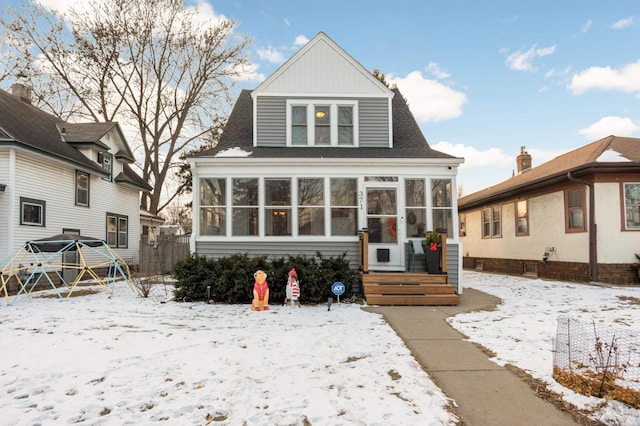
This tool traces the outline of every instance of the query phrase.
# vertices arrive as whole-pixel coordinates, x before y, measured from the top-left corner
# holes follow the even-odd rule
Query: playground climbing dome
[[[84,280],[92,280],[101,285],[110,297],[115,291],[115,282],[125,280],[134,292],[128,265],[104,240],[72,234],[59,234],[51,237],[27,242],[11,254],[2,262],[0,296],[4,294],[7,304],[11,305],[22,295],[30,294],[38,284],[49,283],[60,300],[68,299],[79,283]],[[13,296],[9,297],[8,286],[12,279],[17,280],[19,291]],[[107,271],[106,275],[100,276],[99,272]],[[64,298],[61,290],[67,293]]]

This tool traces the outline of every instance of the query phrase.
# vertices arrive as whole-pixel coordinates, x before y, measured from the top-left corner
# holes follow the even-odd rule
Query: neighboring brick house
[[[597,281],[615,284],[638,284],[636,253],[640,253],[640,138],[609,136],[560,156],[544,164],[531,168],[531,157],[523,146],[517,160],[518,174],[498,184],[459,199],[460,240],[463,245],[464,268],[519,275],[524,274],[546,278],[574,281]]]
[[[140,192],[152,190],[150,186],[131,169],[134,158],[118,123],[75,123],[65,122],[37,108],[30,103],[30,90],[22,84],[13,84],[11,94],[0,89],[0,259],[6,258],[26,242],[65,233],[76,234],[105,240],[123,259],[137,259],[140,234]]]
[[[387,87],[323,33],[319,33],[255,89],[241,91],[217,147],[189,158],[193,179],[193,213],[192,252],[215,258],[237,253],[281,256],[302,254],[312,256],[320,250],[326,257],[347,253],[355,269],[358,261],[358,232],[365,227],[369,233],[369,269],[373,271],[402,271],[406,269],[405,252],[409,239],[424,239],[424,232],[431,229],[447,228],[447,269],[451,284],[458,284],[460,265],[455,194],[457,169],[464,160],[431,149],[399,91]]]

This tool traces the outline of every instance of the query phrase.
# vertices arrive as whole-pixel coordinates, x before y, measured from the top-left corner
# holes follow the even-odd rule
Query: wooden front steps
[[[455,288],[448,283],[448,276],[444,274],[435,274],[408,272],[389,273],[383,272],[374,272],[364,273],[360,272],[359,277],[362,284],[367,304],[373,305],[458,305],[461,297],[455,292]]]

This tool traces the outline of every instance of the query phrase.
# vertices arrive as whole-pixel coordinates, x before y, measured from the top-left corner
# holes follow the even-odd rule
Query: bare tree
[[[81,9],[72,9],[64,15],[43,8],[32,2],[23,10],[10,13],[11,21],[0,18],[0,23],[13,35],[29,43],[22,68],[26,70],[38,98],[63,99],[63,94],[71,95],[78,101],[64,109],[62,103],[48,105],[58,116],[77,117],[99,121],[118,121],[125,126],[135,126],[135,140],[130,141],[142,159],[142,177],[155,188],[141,199],[141,207],[154,214],[163,210],[182,190],[184,182],[167,194],[162,194],[166,179],[176,171],[181,151],[194,149],[208,133],[217,128],[229,102],[234,79],[239,78],[248,67],[245,49],[249,42],[249,37],[233,33],[235,22],[224,19],[214,22],[202,20],[195,10],[185,8],[184,0],[91,0]]]

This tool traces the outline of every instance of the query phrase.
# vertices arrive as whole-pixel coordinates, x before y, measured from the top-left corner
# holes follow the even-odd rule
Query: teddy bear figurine
[[[269,289],[268,284],[266,280],[267,276],[266,272],[263,270],[259,270],[254,273],[255,282],[253,289],[253,296],[252,309],[256,311],[269,310],[268,302],[269,296]]]

